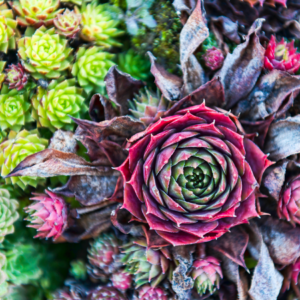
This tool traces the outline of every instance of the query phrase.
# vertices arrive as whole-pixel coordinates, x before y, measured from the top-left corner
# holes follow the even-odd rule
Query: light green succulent
[[[18,32],[17,29],[17,23],[14,19],[13,13],[12,10],[8,9],[6,4],[2,4],[1,6],[0,4],[0,51],[7,53],[8,48],[9,49],[15,49],[16,47],[16,36]]]
[[[70,272],[73,277],[78,280],[85,280],[87,276],[87,268],[85,262],[82,260],[74,260],[76,261],[72,261],[71,264]]]
[[[113,54],[101,51],[99,47],[94,46],[87,49],[81,47],[78,51],[76,56],[76,60],[73,66],[72,72],[73,76],[77,78],[79,84],[87,93],[94,92],[98,92],[102,93],[105,85],[104,79],[110,67],[114,65],[114,62],[110,59],[113,59]]]
[[[4,130],[8,128],[15,131],[19,131],[27,122],[33,121],[30,110],[31,106],[29,99],[29,92],[25,91],[21,93],[15,89],[9,90],[8,86],[4,85],[1,90],[0,99],[0,129]]]
[[[51,130],[60,129],[72,130],[75,124],[69,116],[79,118],[81,112],[87,109],[84,103],[85,98],[82,96],[83,90],[75,86],[75,78],[62,81],[51,81],[46,90],[41,87],[38,87],[37,92],[32,98],[33,112],[33,117],[38,121],[38,126],[47,127]]]
[[[6,235],[11,234],[14,232],[14,222],[18,219],[19,215],[17,211],[18,205],[18,201],[13,199],[10,199],[10,193],[5,189],[0,188],[0,243],[2,243]]]
[[[81,9],[82,18],[81,23],[82,28],[81,33],[81,38],[89,42],[93,42],[97,45],[105,48],[109,48],[113,46],[121,46],[123,45],[114,39],[124,33],[122,31],[117,29],[119,22],[117,19],[118,13],[115,8],[106,4],[102,4],[98,5],[94,2],[91,4],[83,5]]]
[[[71,51],[73,50],[67,46],[67,40],[63,37],[55,33],[55,27],[48,29],[46,27],[42,26],[33,33],[31,28],[29,28],[26,34],[28,35],[18,41],[18,56],[22,59],[25,70],[31,74],[36,79],[46,78],[53,79],[61,77],[70,66],[70,62],[72,58]]]
[[[53,20],[57,15],[59,13],[63,11],[63,9],[58,9],[60,4],[60,0],[18,0],[13,2],[13,8],[17,15],[18,15],[17,20],[19,25],[24,26],[30,26],[39,27],[42,25],[49,26],[53,24]]]
[[[40,138],[37,130],[29,131],[24,129],[18,133],[14,131],[10,131],[8,139],[0,144],[0,164],[1,176],[4,177],[10,173],[16,166],[28,156],[35,153],[43,150],[47,147],[48,143],[47,139]],[[23,189],[28,185],[36,187],[41,179],[36,177],[31,177],[24,176],[20,177],[13,177],[5,179],[7,184],[11,183],[16,184]]]

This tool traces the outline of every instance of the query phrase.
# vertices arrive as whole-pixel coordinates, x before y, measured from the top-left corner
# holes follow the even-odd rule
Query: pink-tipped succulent
[[[138,292],[138,299],[141,300],[167,300],[167,294],[162,288],[158,287],[152,287],[149,285],[144,285]]]
[[[30,199],[36,202],[24,209],[29,215],[27,220],[31,221],[32,225],[27,226],[37,229],[38,233],[35,237],[46,238],[50,238],[52,237],[54,241],[61,236],[67,226],[67,206],[65,200],[61,197],[52,192],[45,190],[46,194],[36,194],[36,196]]]
[[[288,182],[287,182],[281,193],[278,203],[277,211],[279,217],[287,220],[292,222],[293,224],[297,223],[300,224],[300,176],[297,176],[293,178]]]
[[[80,30],[81,14],[75,12],[68,9],[66,9],[63,14],[58,14],[56,18],[54,20],[54,24],[57,30],[58,31],[56,32],[69,38],[74,38],[79,30]]]
[[[20,90],[24,88],[28,81],[28,79],[29,75],[25,72],[25,70],[21,64],[22,63],[19,63],[16,65],[11,64],[6,70],[6,75],[5,82],[9,87],[9,89],[13,89]]]
[[[250,140],[238,131],[241,126],[235,117],[209,108],[203,104],[180,110],[174,115],[161,119],[147,128],[143,133],[132,138],[136,140],[129,148],[129,156],[118,169],[124,178],[124,199],[123,208],[128,210],[136,220],[146,223],[162,238],[175,246],[206,242],[218,238],[234,226],[248,222],[250,218],[258,216],[256,209],[256,191],[264,171],[271,163],[263,152]]]
[[[127,272],[124,270],[120,270],[113,274],[113,275],[111,279],[114,287],[120,290],[124,290],[125,291],[131,287],[132,281],[132,275]]]
[[[297,48],[294,47],[294,41],[287,43],[283,39],[278,43],[274,35],[273,35],[267,47],[265,54],[264,65],[265,69],[270,70],[276,69],[287,72],[291,74],[295,74],[300,67],[300,53],[297,52]]]
[[[201,296],[207,292],[213,293],[215,287],[219,289],[219,280],[223,277],[222,272],[219,261],[214,257],[209,256],[202,259],[196,260],[193,264],[194,269],[192,273],[192,277],[195,281],[195,286],[198,292]]]
[[[118,290],[113,287],[108,287],[102,286],[104,287],[99,286],[98,288],[91,292],[88,298],[90,300],[126,300],[126,299]]]
[[[224,57],[222,51],[219,49],[215,47],[211,47],[213,48],[207,50],[203,57],[205,64],[207,67],[214,71],[220,69],[222,66],[224,61]]]

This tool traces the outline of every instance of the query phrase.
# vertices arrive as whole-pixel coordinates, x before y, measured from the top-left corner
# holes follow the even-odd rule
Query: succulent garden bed
[[[300,53],[297,49],[300,37],[300,0],[294,0],[50,0],[14,0],[0,2],[0,299],[7,300],[235,300],[287,300],[300,299],[299,277],[300,266]]]

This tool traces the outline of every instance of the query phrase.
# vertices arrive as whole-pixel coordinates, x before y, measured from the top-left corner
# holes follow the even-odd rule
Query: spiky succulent
[[[25,70],[31,74],[36,79],[46,78],[51,79],[61,77],[70,66],[72,48],[68,47],[66,39],[58,34],[55,33],[55,27],[48,29],[46,27],[42,26],[34,32],[32,31],[27,34],[31,36],[24,37],[18,41],[18,56],[22,59]]]
[[[164,290],[160,287],[152,287],[149,285],[145,285],[141,287],[141,288],[138,292],[138,299],[143,300],[167,300],[167,294],[165,290]]]
[[[113,286],[119,290],[123,290],[125,291],[131,287],[132,279],[132,275],[127,272],[124,270],[119,270],[113,274],[111,278]]]
[[[6,4],[0,4],[0,51],[7,53],[8,48],[9,49],[15,49],[16,47],[16,36],[18,32],[17,31],[17,23],[14,19],[13,13],[12,10],[8,9]]]
[[[113,8],[108,5],[92,3],[93,4],[83,5],[81,9],[82,18],[81,23],[82,29],[80,34],[81,38],[89,42],[92,42],[99,46],[106,48],[110,48],[112,46],[121,46],[121,43],[117,42],[115,38],[121,35],[123,32],[117,29],[119,22],[115,17],[112,11]]]
[[[2,243],[6,235],[11,234],[14,232],[14,222],[18,219],[19,215],[17,211],[17,209],[19,205],[17,201],[18,200],[11,199],[9,191],[5,189],[0,188],[0,243]]]
[[[73,76],[77,78],[79,85],[88,93],[94,92],[98,92],[102,93],[104,89],[104,78],[106,74],[110,67],[114,65],[112,60],[114,56],[109,53],[101,51],[99,47],[94,46],[87,49],[80,47],[76,55],[76,60],[73,65],[72,72]]]
[[[1,90],[0,99],[0,127],[2,131],[8,128],[15,131],[19,131],[26,123],[33,121],[31,114],[31,106],[29,98],[29,92],[25,91],[22,94],[15,89],[9,90],[8,86],[4,85]]]
[[[134,275],[135,286],[139,287],[151,282],[151,286],[153,287],[157,286],[160,282],[172,272],[171,255],[168,248],[165,247],[157,250],[152,249],[148,248],[146,240],[147,239],[141,238],[122,246],[122,251],[125,255],[121,260],[126,267],[125,270],[129,273]]]
[[[102,286],[104,287],[99,286],[99,287],[92,292],[91,292],[89,296],[89,300],[126,300],[126,299],[118,290],[113,287],[108,287]]]
[[[204,61],[206,66],[212,70],[214,71],[220,69],[222,66],[224,61],[224,57],[222,52],[221,50],[216,48],[217,47],[213,47],[209,49],[208,49],[204,55],[203,56]]]
[[[60,0],[19,0],[17,1],[13,0],[13,8],[17,15],[18,15],[17,20],[19,25],[24,26],[33,26],[37,28],[43,25],[48,26],[52,25],[53,21],[57,14],[63,11],[63,9],[58,9],[60,4]]]
[[[207,292],[213,293],[214,289],[219,287],[219,282],[222,277],[222,271],[220,265],[220,261],[214,257],[210,256],[202,259],[196,260],[193,264],[194,269],[192,273],[192,277],[195,281],[195,286],[198,292],[201,296]]]
[[[230,116],[207,107],[203,104],[180,110],[173,115],[161,119],[147,128],[143,134],[136,137],[136,141],[129,149],[129,156],[118,169],[122,174],[124,181],[124,199],[123,208],[127,209],[137,220],[148,223],[150,228],[154,230],[164,239],[174,245],[181,245],[205,242],[216,238],[224,234],[231,227],[248,222],[248,219],[257,216],[255,192],[263,172],[271,163],[263,152],[250,140],[244,137],[238,130],[237,119],[231,120]]]
[[[122,53],[118,55],[118,69],[124,72],[129,74],[136,79],[142,80],[146,80],[149,78],[150,72],[150,61],[144,56],[139,55],[135,53],[131,48],[129,51]]]
[[[300,53],[297,52],[297,48],[294,47],[294,40],[288,43],[283,39],[278,43],[274,35],[272,35],[271,39],[267,47],[265,54],[264,67],[268,70],[279,69],[277,70],[285,71],[291,74],[295,74],[300,67]]]
[[[88,269],[89,274],[93,277],[98,277],[101,272],[103,272],[106,274],[110,274],[117,270],[115,263],[119,252],[119,242],[115,235],[111,234],[102,234],[94,240],[91,244],[91,246],[88,251],[88,258],[90,265]],[[116,266],[119,267],[119,264]]]
[[[35,237],[46,238],[51,238],[51,237],[55,240],[60,237],[63,232],[67,226],[68,211],[66,203],[64,199],[56,194],[45,189],[46,194],[35,194],[35,197],[30,199],[36,201],[24,210],[30,215],[27,219],[33,224],[27,226],[37,229],[38,233]]]
[[[54,20],[54,24],[56,28],[57,33],[70,38],[74,38],[80,29],[81,15],[75,12],[68,9],[66,9],[63,14],[58,14],[56,18]]]
[[[160,96],[158,91],[155,95],[155,93],[151,92],[147,89],[144,91],[140,92],[140,94],[135,96],[134,100],[129,102],[130,112],[133,117],[142,121],[145,125],[149,125],[153,122],[161,117],[167,108],[167,100]]]
[[[18,63],[17,65],[12,64],[5,70],[6,72],[6,77],[5,82],[9,87],[9,89],[15,89],[19,91],[25,87],[28,81],[28,79],[29,75],[26,73],[24,67],[20,64],[22,63]]]
[[[83,90],[75,86],[75,79],[62,80],[52,80],[46,90],[39,86],[36,94],[32,98],[33,114],[33,118],[37,120],[38,126],[46,127],[53,131],[56,129],[63,129],[72,130],[74,127],[74,123],[70,117],[70,116],[79,118],[81,112],[87,108],[84,104],[84,97],[82,96]]]
[[[8,136],[9,138],[0,144],[0,160],[1,176],[4,177],[10,173],[18,164],[28,156],[37,152],[41,151],[45,149],[48,143],[47,139],[40,138],[36,130],[31,131],[23,130],[18,133],[13,131],[11,131]],[[38,178],[34,177],[20,176],[22,177],[16,177],[6,178],[6,183],[11,183],[16,184],[23,189],[28,185],[37,186],[38,182],[39,182]]]

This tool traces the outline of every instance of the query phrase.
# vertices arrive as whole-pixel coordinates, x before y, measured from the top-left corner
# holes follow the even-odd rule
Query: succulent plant
[[[0,61],[0,90],[2,87],[2,85],[6,77],[5,72],[4,74],[4,69],[6,65],[6,61]]]
[[[212,70],[214,71],[219,69],[222,67],[224,60],[223,52],[215,47],[208,49],[204,55],[203,56],[204,61],[206,66]]]
[[[107,5],[101,4],[97,5],[94,1],[92,4],[83,5],[80,12],[81,12],[82,18],[81,23],[82,29],[80,33],[81,38],[88,42],[92,42],[99,46],[106,48],[109,48],[113,46],[119,46],[123,45],[114,39],[124,33],[122,31],[118,30],[117,27],[119,23],[112,12],[114,8]]]
[[[263,172],[271,163],[259,148],[251,141],[239,133],[236,124],[227,115],[207,107],[203,104],[180,110],[173,115],[161,119],[147,128],[142,137],[138,136],[135,143],[129,148],[129,156],[119,168],[124,180],[124,199],[123,208],[127,209],[136,219],[146,223],[164,239],[173,245],[181,245],[199,243],[215,239],[227,232],[229,228],[247,222],[249,218],[258,216],[255,201],[255,193]]]
[[[167,108],[167,100],[160,96],[158,91],[156,94],[152,92],[145,88],[145,91],[140,93],[139,95],[136,95],[133,101],[129,101],[130,112],[133,117],[142,121],[145,125],[149,125],[153,122],[161,117]]]
[[[25,72],[25,70],[21,64],[19,63],[16,65],[12,64],[4,71],[6,71],[6,75],[5,82],[9,87],[9,89],[15,89],[19,91],[23,89],[26,85],[27,84],[29,75]]]
[[[89,274],[94,277],[97,277],[97,274],[102,271],[107,274],[113,273],[116,269],[115,263],[117,256],[119,253],[119,242],[115,235],[111,234],[102,234],[94,240],[91,244],[91,246],[88,251],[88,258],[90,265],[88,269]],[[116,266],[119,267],[119,265]]]
[[[0,297],[1,297],[5,296],[8,292],[7,274],[6,274],[5,270],[6,260],[6,256],[2,253],[0,251]]]
[[[68,211],[66,202],[62,197],[52,192],[45,190],[45,194],[35,194],[35,197],[31,198],[31,200],[37,201],[24,209],[29,215],[28,219],[32,224],[27,226],[37,229],[38,233],[35,237],[46,238],[50,238],[52,237],[54,241],[61,236],[67,226]]]
[[[8,9],[6,4],[0,4],[0,51],[7,53],[8,48],[9,49],[15,49],[16,47],[16,37],[18,34],[17,27],[17,23],[14,19],[13,11],[9,9]]]
[[[0,188],[0,243],[2,243],[6,235],[11,234],[14,232],[14,222],[18,219],[19,215],[17,211],[17,209],[19,205],[17,200],[11,199],[10,194],[7,189]]]
[[[300,53],[297,52],[297,48],[294,47],[294,40],[288,43],[283,39],[278,43],[274,35],[272,36],[266,50],[265,55],[264,65],[265,69],[270,70],[276,69],[280,70],[285,71],[291,74],[295,74],[300,67]]]
[[[141,238],[122,246],[122,251],[125,255],[121,260],[126,267],[125,270],[129,273],[134,275],[134,281],[137,288],[151,282],[151,286],[153,287],[157,286],[160,282],[172,272],[171,255],[168,248],[163,248],[156,250],[148,248],[146,240],[147,239]]]
[[[15,89],[9,90],[8,85],[3,85],[0,95],[0,127],[2,131],[8,128],[15,131],[19,131],[26,123],[33,121],[30,110],[31,106],[29,99],[29,92],[25,91],[22,94]]]
[[[198,292],[201,296],[207,292],[213,293],[215,287],[219,288],[219,282],[222,277],[222,271],[220,265],[220,261],[214,257],[210,256],[202,259],[197,259],[199,260],[194,261],[193,266],[194,269],[192,273],[192,277],[195,281],[195,286]]]
[[[84,280],[86,279],[87,271],[86,265],[84,261],[79,259],[79,260],[72,261],[71,264],[70,272],[73,277],[78,280]]]
[[[282,190],[279,198],[277,210],[279,218],[282,218],[287,220],[295,224],[295,223],[300,224],[300,176],[296,176],[288,181]]]
[[[72,72],[73,76],[77,78],[79,84],[87,93],[91,93],[93,91],[103,93],[105,84],[104,79],[109,68],[115,64],[110,60],[114,57],[112,53],[102,52],[100,48],[94,46],[87,49],[80,47],[76,55],[76,60],[73,65]]]
[[[113,287],[111,287],[99,286],[99,287],[92,292],[91,292],[89,296],[89,300],[126,300],[126,299],[118,290]]]
[[[37,120],[38,126],[46,127],[53,131],[56,129],[61,129],[72,130],[75,125],[70,116],[77,118],[80,116],[80,112],[86,110],[86,106],[84,104],[84,97],[82,96],[83,90],[75,86],[75,78],[62,81],[60,80],[52,80],[46,90],[39,86],[36,94],[32,98],[33,114],[33,118]]]
[[[51,299],[56,300],[82,300],[82,297],[73,291],[69,292],[62,290],[63,291],[59,291],[54,294]]]
[[[70,64],[72,48],[67,46],[67,40],[63,37],[55,33],[55,27],[48,29],[46,27],[42,26],[34,32],[28,32],[28,36],[24,37],[18,41],[18,55],[23,61],[23,65],[26,71],[30,73],[36,79],[46,78],[51,79],[61,77],[66,69],[70,68]]]
[[[145,285],[141,287],[141,288],[138,292],[138,299],[143,300],[166,300],[168,299],[166,291],[165,291],[160,287],[152,287],[149,285]]]
[[[136,54],[131,48],[129,51],[122,53],[118,55],[118,69],[125,73],[129,74],[136,79],[142,80],[146,80],[149,78],[150,72],[150,61],[143,56]]]
[[[125,291],[131,287],[132,281],[132,275],[127,272],[124,270],[120,270],[113,274],[111,278],[113,286],[117,289],[122,291],[123,290]]]
[[[54,20],[54,24],[56,28],[56,32],[66,37],[70,38],[74,38],[79,31],[80,29],[81,15],[75,12],[68,9],[66,9],[63,14],[58,14],[56,18]]]
[[[4,177],[10,173],[18,164],[28,156],[37,152],[41,151],[45,149],[48,143],[47,139],[40,138],[36,130],[31,131],[23,130],[18,133],[11,130],[8,136],[8,139],[0,144],[0,160],[1,176]],[[38,183],[41,179],[34,177],[20,176],[22,177],[18,177],[6,178],[6,184],[11,183],[16,184],[23,189],[28,185],[36,187]]]
[[[19,26],[33,26],[37,28],[43,25],[48,26],[52,25],[53,21],[57,14],[63,11],[63,9],[58,9],[60,4],[60,0],[45,0],[47,1],[39,0],[19,0],[17,1],[13,0],[13,8],[16,14],[18,15],[17,19]]]

